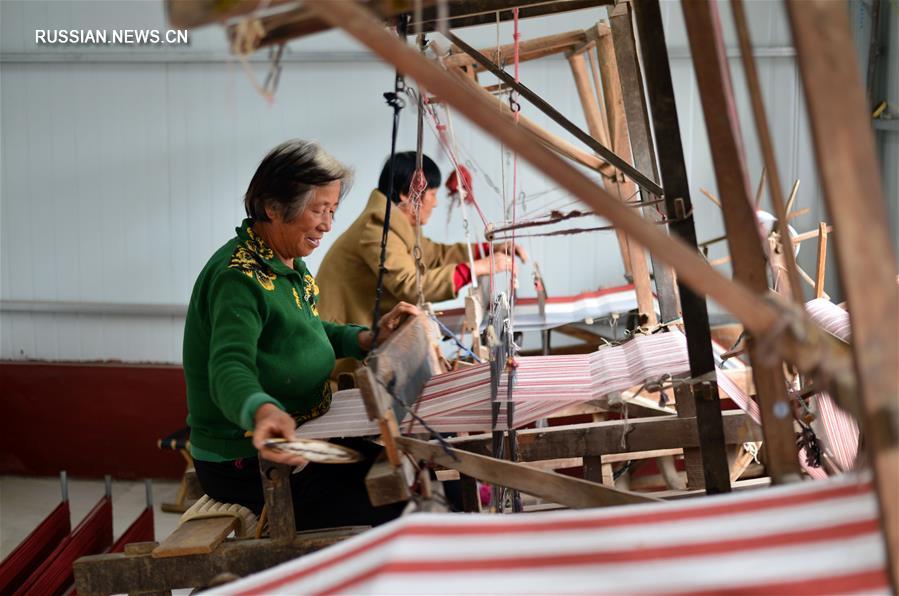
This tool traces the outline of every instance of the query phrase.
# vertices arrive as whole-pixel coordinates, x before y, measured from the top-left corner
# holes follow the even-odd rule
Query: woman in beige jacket
[[[408,195],[416,167],[416,152],[405,152],[395,155],[392,180],[390,164],[385,164],[380,176],[378,188],[371,193],[367,205],[359,216],[329,249],[319,269],[317,280],[320,291],[319,311],[322,320],[371,326],[378,274],[381,242],[388,193],[394,188],[391,198],[393,202],[387,245],[381,312],[386,312],[401,301],[417,303],[416,265],[413,252],[416,242],[416,217]],[[488,245],[474,246],[473,271],[469,264],[466,243],[445,244],[436,242],[422,236],[421,241],[423,272],[421,282],[425,301],[436,302],[452,299],[475,276],[490,274],[490,261]],[[423,155],[423,171],[428,184],[421,201],[419,220],[422,226],[426,224],[437,204],[437,194],[441,181],[441,173],[434,161]],[[505,248],[494,256],[496,272],[508,271],[512,268],[513,259]],[[359,364],[345,358],[337,363],[336,372],[352,371]],[[527,257],[519,246],[515,251],[523,260]]]

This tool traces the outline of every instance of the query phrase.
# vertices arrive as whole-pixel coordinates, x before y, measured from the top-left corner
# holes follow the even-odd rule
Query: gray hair
[[[317,189],[336,181],[341,182],[340,197],[344,196],[351,186],[353,174],[352,170],[338,161],[323,149],[317,142],[294,139],[281,144],[270,151],[259,165],[250,183],[244,198],[247,215],[257,221],[271,221],[266,212],[266,207],[275,207],[284,221],[291,221],[305,209]]]

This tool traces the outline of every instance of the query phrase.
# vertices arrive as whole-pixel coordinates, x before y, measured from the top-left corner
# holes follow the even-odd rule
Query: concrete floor
[[[59,478],[36,477],[0,476],[0,561],[4,558],[58,505],[61,499]],[[114,538],[118,538],[146,506],[144,482],[113,481],[112,485]],[[106,484],[101,480],[70,479],[68,485],[72,529],[78,524],[104,493]],[[155,481],[153,485],[153,496],[156,539],[161,540],[168,536],[177,526],[180,514],[162,512],[159,507],[163,501],[174,501],[179,483],[171,481]]]

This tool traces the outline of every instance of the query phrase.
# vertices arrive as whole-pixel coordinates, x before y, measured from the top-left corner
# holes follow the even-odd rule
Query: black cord
[[[377,346],[381,313],[381,302],[383,291],[384,276],[387,270],[385,265],[392,203],[392,197],[394,193],[394,175],[396,146],[398,134],[400,112],[405,105],[401,95],[405,90],[405,82],[402,74],[397,70],[395,74],[395,82],[394,91],[384,93],[384,97],[387,103],[393,110],[393,116],[390,157],[388,162],[389,174],[388,191],[380,249],[379,264],[375,301],[373,312],[372,337],[372,352]],[[408,15],[402,15],[397,19],[397,34],[405,41],[408,24]]]

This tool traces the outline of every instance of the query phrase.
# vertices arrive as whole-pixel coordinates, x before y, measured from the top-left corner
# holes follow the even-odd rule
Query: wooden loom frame
[[[617,204],[615,199],[538,144],[508,118],[490,111],[489,102],[456,83],[452,77],[385,32],[366,10],[350,2],[331,6],[323,0],[307,0],[306,4],[317,16],[340,28],[463,113],[470,120],[514,150],[549,177],[609,219],[667,262],[695,292],[712,296],[738,317],[750,332],[776,350],[780,356],[830,389],[842,406],[858,415],[871,441],[871,452],[886,546],[894,585],[899,554],[899,502],[894,497],[899,475],[899,382],[893,373],[899,357],[894,329],[899,328],[899,303],[895,280],[896,268],[883,220],[884,203],[871,132],[863,117],[867,112],[843,4],[821,0],[802,2],[787,0],[811,118],[828,207],[835,216],[844,215],[835,234],[838,245],[843,234],[848,240],[840,251],[840,274],[847,294],[854,332],[853,359],[844,346],[828,338],[808,317],[743,285],[722,278],[681,243],[663,235]],[[840,176],[841,164],[827,158],[823,134],[835,133],[853,149],[847,157],[853,162],[852,174]],[[641,33],[647,34],[649,21],[663,36],[657,0],[646,0],[637,4],[637,20]],[[863,271],[856,270],[847,245],[868,248],[861,253],[883,256]],[[867,220],[861,220],[844,198],[859,190],[864,190]],[[692,43],[708,40],[720,25],[712,22],[712,28],[691,33]],[[834,80],[834,64],[845,94],[826,93]],[[882,291],[866,294],[866,287],[872,283]],[[732,101],[730,86],[722,86],[721,92]],[[864,304],[874,307],[873,315],[862,310]],[[838,114],[852,114],[851,118],[836,118]],[[731,136],[737,123],[730,121]],[[647,72],[648,85],[655,84]]]
[[[749,330],[802,372],[829,386],[841,405],[861,419],[870,442],[891,571],[895,583],[899,526],[899,505],[894,500],[899,473],[897,386],[890,374],[897,360],[896,341],[888,332],[896,328],[895,269],[881,215],[883,203],[868,124],[861,119],[863,102],[841,3],[816,0],[799,4],[797,0],[787,0],[797,46],[798,62],[806,86],[813,132],[831,218],[840,222],[835,235],[841,276],[850,308],[854,333],[852,350],[823,333],[792,306],[763,297],[759,289],[731,282],[706,265],[690,248],[669,238],[616,204],[616,199],[538,144],[533,132],[516,128],[483,97],[471,91],[463,78],[455,80],[385,34],[365,10],[349,3],[339,6],[320,0],[306,0],[307,14],[325,24],[342,28],[512,148],[539,169],[649,249],[654,262],[668,263],[695,292],[679,287],[687,330],[691,328],[687,313],[701,322],[703,313],[691,311],[708,294],[735,314]],[[659,156],[659,169],[670,219],[678,220],[673,231],[689,219],[689,196],[682,159],[668,150],[674,137],[679,141],[657,0],[635,0],[636,23],[640,33],[643,63]],[[648,122],[645,100],[641,106],[623,91],[634,163],[645,173],[651,165],[652,140],[641,141],[638,119]],[[614,23],[630,25],[630,4],[621,2],[610,13],[616,58],[621,65],[638,59],[635,51],[622,54]],[[822,157],[833,137],[853,148],[845,158],[854,162],[849,174]],[[712,440],[700,419],[696,444],[685,438],[682,446],[723,444],[724,431],[711,430]],[[850,246],[885,257],[859,271],[851,260]],[[817,87],[835,79],[831,64],[837,64],[836,75],[850,92],[841,97]],[[739,145],[733,120],[708,132]],[[691,34],[691,44],[717,44],[713,30],[700,28]],[[701,89],[703,95],[716,92],[732,103],[732,91],[720,80]],[[839,201],[860,189],[868,199],[861,205]],[[700,407],[709,410],[707,395],[693,396]],[[884,289],[881,295],[865,291],[873,283]],[[494,10],[519,3],[493,1]],[[633,87],[633,74],[629,80],[622,74],[622,88]],[[403,439],[402,446],[414,451],[418,446]],[[710,18],[698,13],[708,8],[699,7],[694,18]],[[861,308],[866,304],[874,308],[868,314]],[[693,420],[677,420],[688,428]],[[829,78],[814,75],[824,69]],[[731,244],[734,257],[741,249]],[[587,2],[582,5],[609,4],[605,2]],[[256,2],[246,2],[251,11]],[[171,0],[170,7],[183,1]]]

